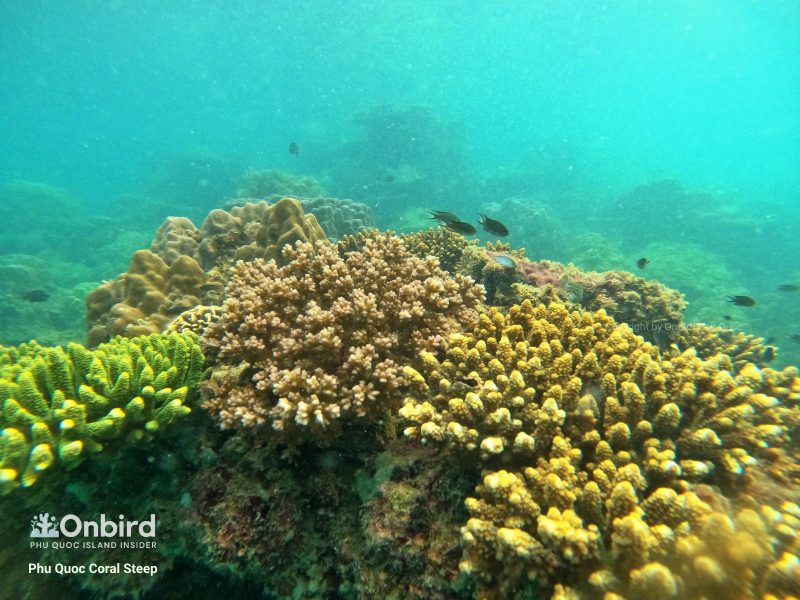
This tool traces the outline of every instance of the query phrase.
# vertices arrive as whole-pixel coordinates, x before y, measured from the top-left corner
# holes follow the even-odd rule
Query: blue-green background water
[[[777,339],[783,361],[797,361],[797,346],[783,337],[800,332],[799,295],[774,292],[776,285],[800,280],[798,231],[800,166],[800,3],[795,1],[445,2],[233,2],[1,2],[0,15],[0,231],[0,344],[33,337],[58,342],[83,336],[83,300],[88,290],[125,269],[132,251],[147,246],[161,220],[169,214],[188,215],[198,224],[207,212],[235,194],[238,179],[247,168],[279,169],[317,178],[329,194],[372,205],[381,226],[410,229],[424,225],[424,208],[497,214],[512,226],[512,243],[526,246],[531,257],[573,261],[583,268],[634,270],[639,256],[652,259],[645,273],[687,293],[689,318],[718,323],[726,313],[737,328]],[[724,301],[728,294],[751,294],[759,303],[751,309],[733,308]],[[47,288],[51,300],[35,306],[20,301],[20,292]],[[293,140],[301,147],[297,157],[286,150]]]

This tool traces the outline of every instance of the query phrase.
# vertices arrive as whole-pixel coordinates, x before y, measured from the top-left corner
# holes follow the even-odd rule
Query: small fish
[[[289,146],[289,153],[296,156],[299,155],[299,145],[295,142],[291,142]]]
[[[47,301],[49,297],[49,293],[47,291],[40,289],[36,289],[24,293],[20,296],[27,302],[35,303]]]
[[[580,304],[582,302],[584,295],[584,287],[579,284],[572,282],[567,282],[564,286],[564,291],[565,289],[567,299],[572,302]]]
[[[639,259],[636,263],[637,267],[640,269],[645,269],[650,262],[649,259],[643,257]]]
[[[516,264],[514,260],[510,257],[506,255],[500,255],[493,258],[496,263],[506,268],[515,268]]]
[[[756,301],[752,298],[748,296],[740,295],[734,296],[729,296],[728,302],[731,302],[735,305],[745,307],[751,307],[755,305]]]
[[[723,317],[722,317],[725,321],[729,321],[733,320],[733,317],[731,315],[725,314],[727,315],[723,315]]]
[[[384,180],[385,182],[390,183],[394,181],[395,181],[395,177],[392,175],[388,175]]]
[[[786,339],[795,343],[796,343],[800,344],[800,334],[792,334],[786,336]]]
[[[211,280],[206,283],[201,285],[199,289],[205,293],[218,291],[224,288],[224,282],[217,280]]]
[[[474,378],[460,378],[460,382],[470,387],[475,387],[478,385],[478,381]]]
[[[794,292],[800,290],[800,285],[796,284],[784,284],[777,287],[775,291],[788,292]]]
[[[776,355],[776,348],[773,346],[767,346],[762,353],[761,358],[764,362],[770,362],[775,359]]]
[[[764,342],[765,345],[770,345],[774,343],[775,341],[775,337],[773,336],[769,336]]]
[[[476,228],[472,225],[468,223],[456,220],[445,224],[447,228],[457,233],[464,235],[471,235],[476,233]]]
[[[434,211],[429,214],[431,214],[431,218],[439,221],[446,225],[450,223],[459,222],[461,221],[455,213],[439,211]]]
[[[496,220],[488,218],[486,215],[479,213],[480,218],[479,221],[485,231],[493,235],[501,237],[507,236],[509,232],[508,228],[500,222]]]

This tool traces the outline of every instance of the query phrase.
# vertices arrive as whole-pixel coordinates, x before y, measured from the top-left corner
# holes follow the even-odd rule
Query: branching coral
[[[770,361],[768,348],[763,339],[730,329],[699,323],[688,325],[681,329],[674,343],[677,350],[681,352],[692,347],[700,358],[708,358],[717,354],[724,354],[730,357],[734,367],[737,371],[749,363],[763,366]],[[773,360],[777,352],[774,348],[771,352]]]
[[[67,468],[75,467],[89,454],[101,451],[105,442],[126,437],[137,439],[153,434],[190,411],[186,401],[189,390],[198,384],[203,374],[204,359],[195,334],[154,335],[132,339],[119,338],[92,351],[78,344],[69,344],[66,350],[40,346],[34,342],[16,347],[0,347],[0,495],[21,486],[32,486],[45,471],[58,462]]]
[[[206,329],[205,344],[217,355],[220,368],[210,382],[207,407],[218,415],[225,428],[270,423],[290,443],[295,435],[310,432],[322,439],[337,432],[341,420],[360,416],[378,420],[399,404],[398,388],[403,381],[398,361],[412,357],[416,351],[433,348],[439,337],[475,320],[474,308],[482,297],[482,288],[464,276],[451,277],[439,268],[437,258],[420,259],[411,255],[398,237],[387,234],[367,239],[361,252],[349,252],[343,257],[332,245],[299,243],[284,249],[285,266],[259,260],[235,265],[220,320]]]
[[[662,358],[657,349],[600,311],[595,313],[568,312],[562,305],[536,306],[526,301],[503,314],[494,308],[482,316],[472,334],[452,334],[443,345],[443,358],[423,351],[421,372],[411,367],[404,368],[414,390],[400,411],[409,437],[446,445],[458,453],[479,456],[488,470],[467,508],[472,516],[462,532],[468,555],[461,568],[476,575],[487,590],[507,597],[532,577],[545,587],[585,580],[603,591],[639,596],[659,590],[673,598],[703,574],[682,572],[664,563],[678,542],[688,544],[703,532],[714,511],[694,491],[697,482],[714,482],[726,490],[743,489],[748,471],[758,460],[786,454],[800,426],[800,381],[794,368],[779,372],[747,365],[735,376],[728,356],[700,359],[692,349],[669,359]],[[727,584],[706,588],[722,594],[738,575],[730,561],[717,569]],[[781,554],[769,547],[758,575],[778,564]],[[706,557],[702,549],[685,550]],[[762,528],[772,527],[762,518]]]

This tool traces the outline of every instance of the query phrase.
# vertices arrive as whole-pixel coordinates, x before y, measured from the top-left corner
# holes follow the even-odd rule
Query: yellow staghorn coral
[[[411,391],[399,413],[407,425],[404,435],[429,443],[442,443],[455,452],[478,456],[487,469],[474,497],[465,502],[471,517],[461,532],[468,552],[461,569],[474,574],[488,596],[510,597],[530,578],[552,591],[561,584],[561,593],[615,594],[619,597],[684,597],[698,589],[697,598],[740,589],[768,591],[760,577],[770,569],[784,590],[793,562],[759,539],[753,543],[765,557],[750,576],[739,572],[739,563],[710,542],[699,545],[719,528],[713,519],[732,518],[734,530],[757,527],[749,512],[732,517],[704,501],[693,491],[700,481],[712,482],[731,492],[743,489],[758,458],[788,454],[799,423],[800,382],[795,369],[775,371],[748,364],[735,375],[729,357],[720,354],[703,360],[690,350],[667,359],[625,325],[618,325],[602,311],[594,313],[569,312],[563,305],[536,306],[524,301],[506,313],[490,309],[471,333],[450,335],[439,356],[422,351],[419,369],[405,367]],[[693,557],[683,571],[673,552],[683,547]],[[576,569],[578,580],[589,581],[592,588],[574,584]],[[760,517],[763,527],[778,529]]]
[[[145,335],[134,339],[118,338],[91,351],[73,342],[66,349],[45,347],[33,342],[16,347],[0,347],[0,496],[20,486],[29,487],[54,465],[59,464],[67,469],[75,467],[89,455],[101,451],[104,444],[122,438],[138,440],[147,438],[191,411],[186,402],[189,392],[196,387],[203,375],[204,358],[195,334]]]
[[[400,363],[421,350],[433,348],[440,336],[475,322],[475,307],[482,298],[482,288],[463,276],[451,277],[439,268],[437,258],[422,259],[412,256],[398,237],[388,233],[367,238],[362,250],[343,255],[329,244],[299,244],[284,249],[285,266],[263,261],[236,264],[221,317],[207,329],[203,340],[211,353],[217,354],[220,368],[209,384],[206,406],[219,417],[224,428],[268,424],[282,433],[275,437],[292,445],[298,435],[311,434],[323,439],[337,433],[342,419],[363,418],[378,420],[400,405],[399,388],[403,381]]]

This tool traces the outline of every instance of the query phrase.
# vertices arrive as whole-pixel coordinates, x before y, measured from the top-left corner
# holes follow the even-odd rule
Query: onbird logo
[[[56,518],[48,513],[40,513],[31,520],[31,538],[55,538],[59,537],[59,531],[56,525]]]

